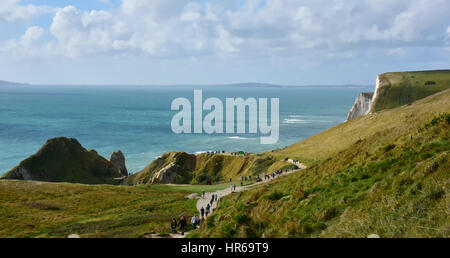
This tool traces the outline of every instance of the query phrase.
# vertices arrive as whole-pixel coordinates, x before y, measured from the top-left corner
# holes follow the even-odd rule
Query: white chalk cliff
[[[359,93],[352,108],[349,112],[348,115],[347,120],[351,120],[362,115],[367,115],[370,111],[371,106],[374,93],[370,92]]]

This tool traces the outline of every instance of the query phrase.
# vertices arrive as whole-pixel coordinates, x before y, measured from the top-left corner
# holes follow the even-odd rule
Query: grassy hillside
[[[175,175],[169,183],[186,184],[190,183],[195,184],[204,184],[211,180],[227,181],[231,178],[236,180],[243,176],[257,175],[269,171],[273,171],[279,169],[288,169],[296,166],[280,161],[267,155],[261,156],[254,155],[246,156],[235,156],[227,154],[202,154],[196,155],[179,152],[172,152],[165,154],[153,162],[142,171],[131,176],[124,183],[129,185],[159,183],[154,180],[154,177],[159,175],[161,171],[167,170],[167,173],[172,173]],[[171,167],[168,171],[168,167]]]
[[[299,159],[308,164],[312,164],[316,161],[322,160],[334,155],[350,147],[357,141],[370,138],[377,138],[377,145],[383,145],[404,134],[421,126],[428,121],[435,115],[450,110],[450,90],[446,90],[432,96],[418,101],[411,105],[406,105],[390,110],[384,110],[348,121],[309,138],[303,141],[280,150],[275,151],[272,155],[282,157],[286,156]]]
[[[32,180],[52,182],[66,182],[92,184],[117,184],[114,178],[122,176],[110,162],[99,155],[93,150],[87,150],[75,139],[71,139],[62,137],[48,140],[40,149],[37,153],[22,161],[19,165],[3,175],[4,179]]]
[[[61,183],[48,183],[29,181],[0,180],[0,238],[5,237],[66,237],[71,234],[78,234],[82,237],[139,237],[145,234],[153,233],[166,234],[170,232],[169,224],[172,217],[178,217],[182,215],[192,216],[196,211],[195,205],[196,199],[189,200],[184,198],[188,194],[195,192],[199,193],[204,190],[213,191],[230,187],[226,185],[204,186],[169,186],[165,185],[145,186],[133,186],[85,185]]]
[[[372,105],[371,112],[379,111],[385,109],[389,109],[404,105],[431,95],[443,90],[450,88],[450,70],[438,70],[434,71],[403,72],[389,73],[382,74],[378,77],[379,81],[379,86],[376,93],[377,96]]]
[[[364,237],[370,234],[378,234],[382,237],[450,237],[449,203],[450,165],[449,153],[450,149],[450,89],[407,106],[381,112],[345,123],[282,151],[286,153],[294,152],[299,156],[311,157],[320,156],[316,161],[310,160],[310,167],[298,173],[244,193],[237,193],[224,198],[217,212],[207,220],[206,227],[190,236],[205,237]]]

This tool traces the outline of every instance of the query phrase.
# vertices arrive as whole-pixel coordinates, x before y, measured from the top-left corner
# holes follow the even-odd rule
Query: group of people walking
[[[209,203],[207,203],[206,207],[201,207],[200,212],[201,218],[203,219],[207,217],[211,214],[217,209],[213,207],[214,202],[218,203],[217,202],[219,198],[217,194],[213,194]],[[205,198],[205,192],[203,192],[202,198]]]
[[[191,222],[193,229],[195,229],[200,226],[202,221],[205,219],[217,209],[213,207],[214,202],[218,202],[219,198],[218,194],[213,194],[210,199],[209,203],[207,203],[206,207],[201,207],[200,212],[201,219],[196,214],[192,217]],[[179,223],[177,222],[175,218],[172,218],[171,227],[172,233],[176,233],[177,226],[179,228],[182,236],[184,236],[185,230],[187,223],[185,217],[181,216]],[[265,181],[273,179],[278,175],[285,173],[281,170],[277,170],[270,174],[264,173],[263,176]],[[248,180],[252,180],[252,177],[247,178],[246,176],[241,176],[241,186],[243,186],[243,182]],[[236,191],[236,185],[232,183],[231,188],[232,192]],[[262,181],[260,175],[257,175],[255,179],[258,182]],[[206,193],[204,190],[202,193],[202,198],[205,198]],[[295,160],[294,163],[298,163],[298,160]],[[230,177],[230,183],[233,181]],[[290,172],[286,169],[286,173]],[[216,206],[217,208],[217,203]]]
[[[180,232],[181,230],[181,235],[184,236],[185,231],[187,224],[187,220],[186,222],[185,216],[181,216],[180,220],[178,223],[175,218],[172,218],[171,225],[171,230],[173,234],[177,233],[177,227],[179,227]],[[194,230],[195,229],[200,225],[200,219],[195,213],[194,215],[191,219],[191,223]]]

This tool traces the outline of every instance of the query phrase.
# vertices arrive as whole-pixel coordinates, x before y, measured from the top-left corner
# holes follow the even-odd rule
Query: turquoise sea
[[[170,151],[184,151],[192,153],[214,150],[261,152],[283,147],[295,143],[345,121],[347,114],[359,92],[373,90],[366,87],[266,87],[244,86],[90,86],[12,86],[0,87],[0,175],[4,173],[35,152],[50,138],[63,136],[77,138],[86,149],[95,149],[107,159],[112,151],[121,150],[125,153],[128,170],[133,173],[137,172],[163,153]],[[259,135],[240,134],[187,134],[177,135],[172,132],[170,124],[173,116],[178,111],[171,111],[171,102],[178,97],[193,99],[193,89],[203,89],[203,98],[216,97],[225,102],[226,97],[280,98],[280,137],[278,143],[271,145],[261,145]]]

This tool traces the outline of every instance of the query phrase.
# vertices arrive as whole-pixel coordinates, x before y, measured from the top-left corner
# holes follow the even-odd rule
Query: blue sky
[[[263,82],[288,85],[335,84],[373,84],[377,74],[392,71],[436,69],[449,69],[450,60],[450,1],[442,0],[261,0],[88,0],[2,0],[0,7],[0,80],[36,83],[67,84],[205,84],[251,82]]]

